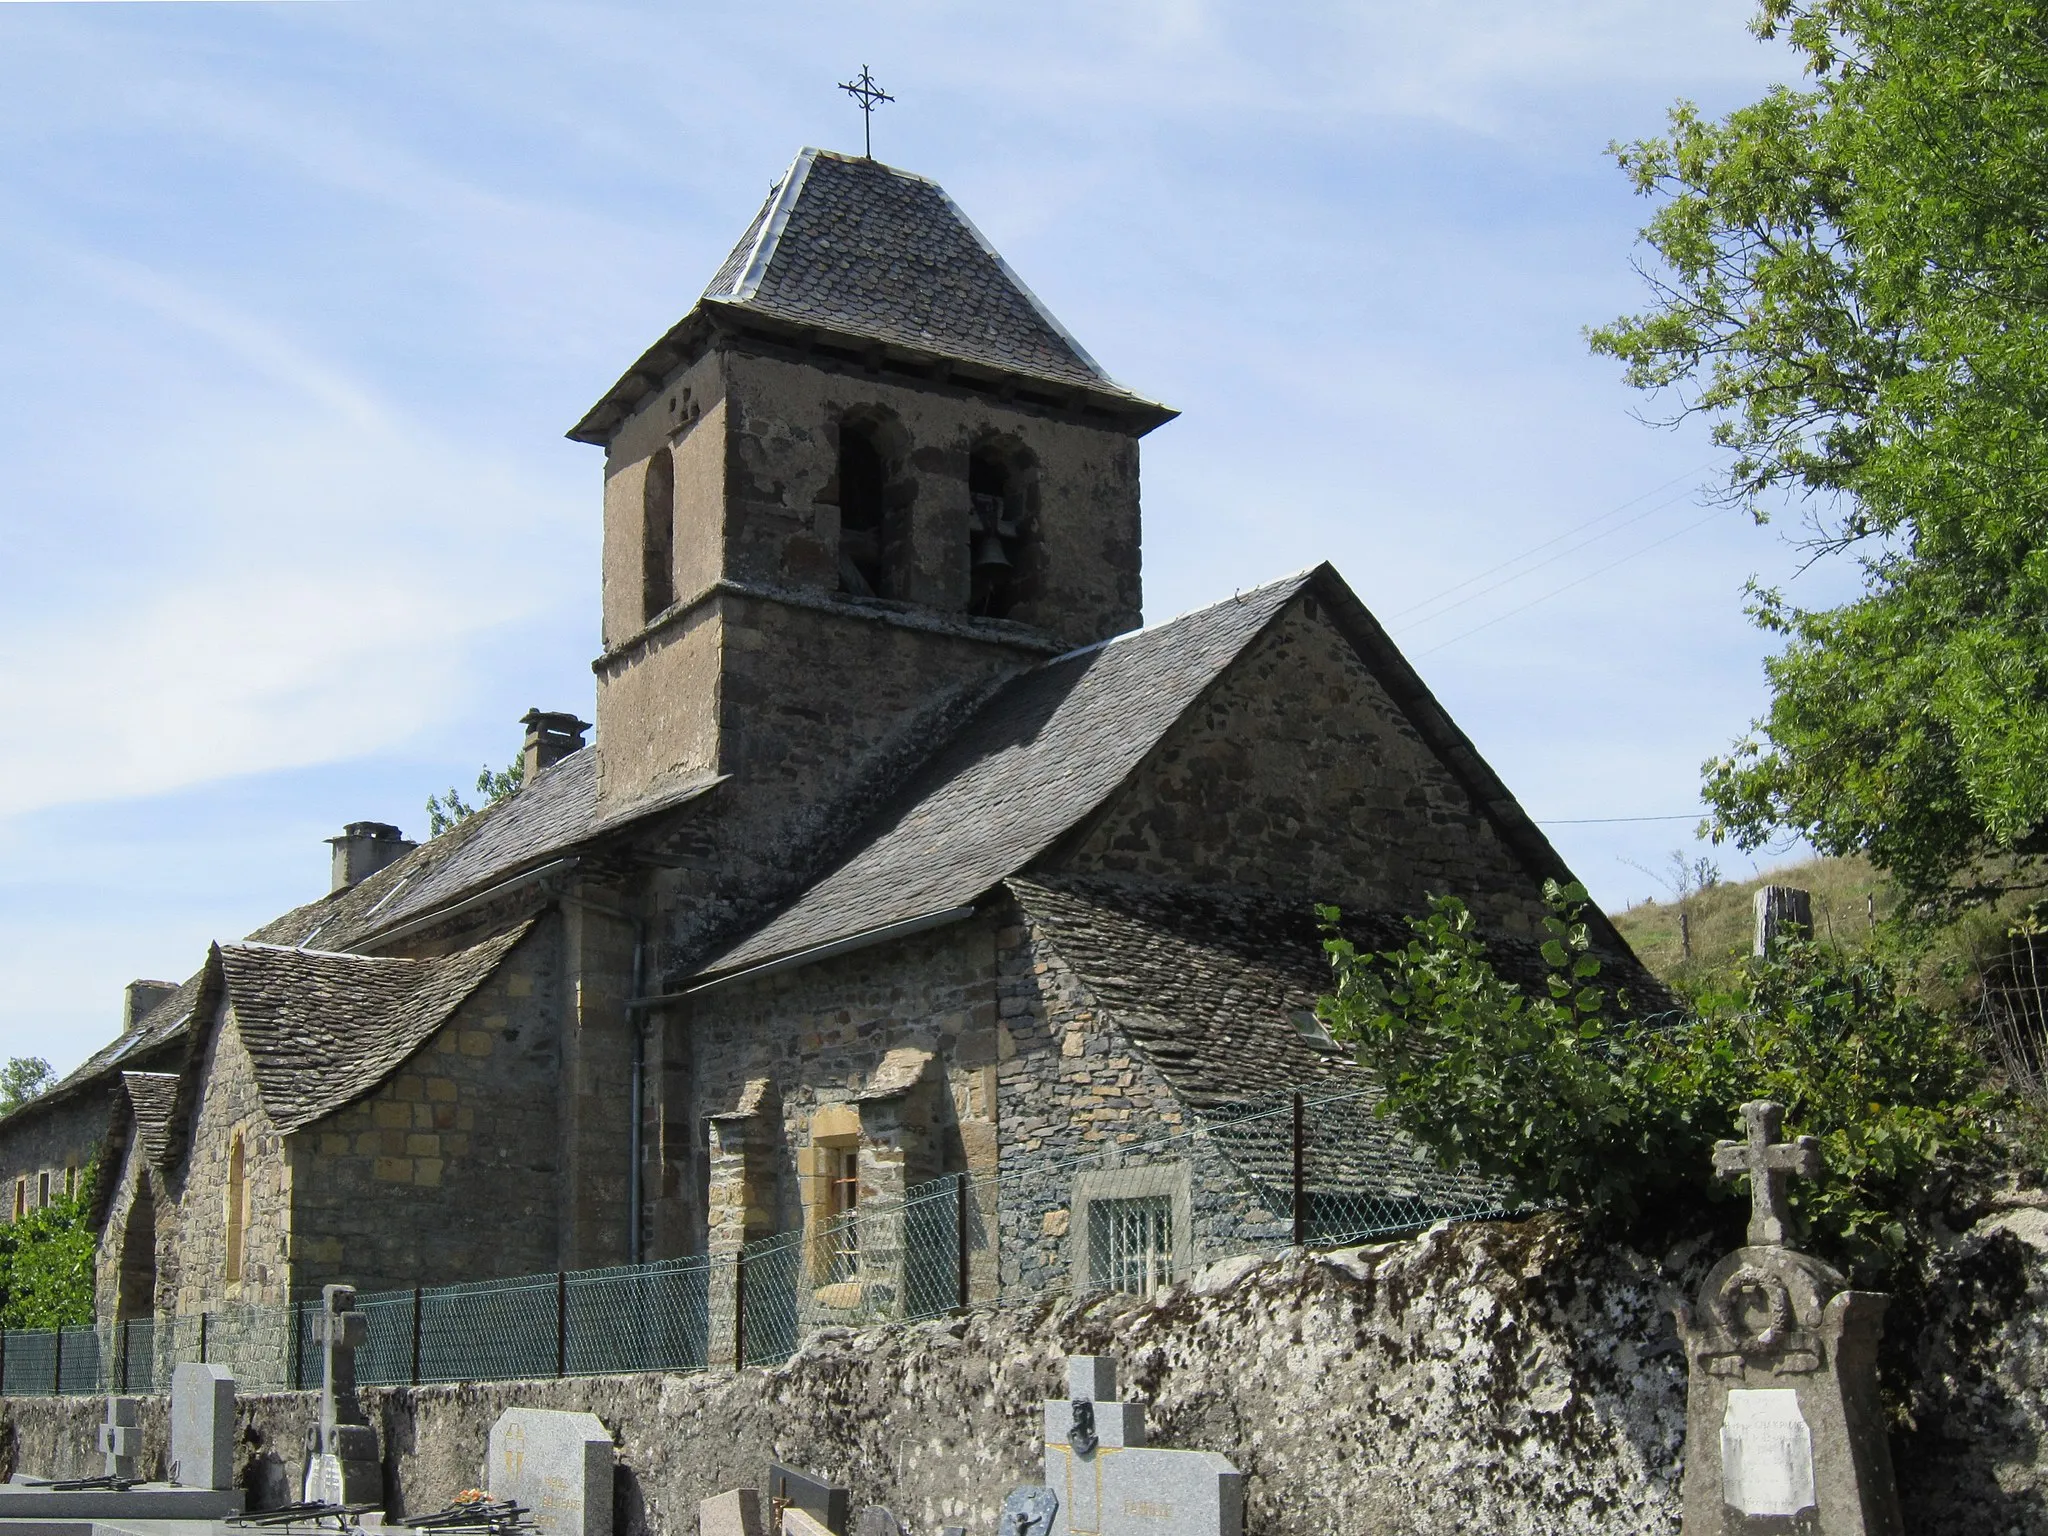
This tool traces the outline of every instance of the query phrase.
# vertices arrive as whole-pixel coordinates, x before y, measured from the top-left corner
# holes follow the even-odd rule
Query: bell
[[[972,565],[975,570],[1011,567],[1013,563],[1004,548],[1004,542],[1001,537],[993,533],[976,533],[972,545]]]

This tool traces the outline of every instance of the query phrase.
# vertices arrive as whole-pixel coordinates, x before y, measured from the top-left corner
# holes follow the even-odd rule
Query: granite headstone
[[[513,1407],[501,1413],[489,1436],[488,1488],[493,1500],[511,1500],[530,1510],[542,1536],[612,1536],[615,1444],[601,1421],[591,1413]]]
[[[234,1469],[236,1385],[232,1373],[223,1365],[181,1362],[174,1366],[170,1397],[169,1477],[172,1482],[188,1487],[224,1490],[234,1486]]]
[[[700,1501],[700,1536],[765,1536],[759,1490],[745,1488],[731,1490]]]
[[[1045,1483],[1058,1500],[1048,1536],[1243,1536],[1243,1476],[1224,1456],[1209,1452],[1153,1448],[1147,1444],[1144,1405],[1118,1400],[1113,1357],[1070,1357],[1068,1398],[1044,1402]]]
[[[779,1505],[803,1510],[836,1536],[848,1536],[851,1513],[851,1492],[849,1488],[832,1484],[820,1478],[771,1462],[768,1469],[766,1493],[771,1509]]]
[[[104,1456],[104,1477],[123,1482],[137,1480],[136,1463],[140,1449],[139,1400],[133,1397],[111,1396],[107,1400],[105,1421],[98,1427],[97,1446]]]

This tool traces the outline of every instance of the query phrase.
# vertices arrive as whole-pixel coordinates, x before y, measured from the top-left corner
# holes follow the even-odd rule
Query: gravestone
[[[1048,1487],[1026,1487],[1013,1490],[1006,1498],[998,1519],[997,1536],[1050,1536],[1058,1505],[1058,1499]]]
[[[105,1421],[98,1427],[97,1446],[104,1456],[104,1478],[127,1483],[136,1480],[136,1460],[140,1449],[139,1400],[132,1397],[110,1396],[107,1400]]]
[[[511,1500],[529,1509],[543,1536],[612,1536],[615,1443],[600,1419],[589,1413],[513,1407],[503,1412],[490,1430],[487,1487],[493,1500]]]
[[[1152,1448],[1147,1443],[1144,1406],[1116,1398],[1116,1360],[1106,1357],[1069,1357],[1069,1398],[1044,1402],[1045,1482],[1058,1501],[1047,1536],[1243,1536],[1243,1476],[1224,1456],[1209,1452]]]
[[[732,1490],[700,1501],[700,1536],[765,1536],[759,1491],[750,1488]]]
[[[302,1494],[303,1500],[344,1505],[377,1505],[383,1502],[383,1476],[376,1434],[364,1416],[355,1391],[354,1351],[367,1341],[367,1317],[354,1309],[355,1291],[351,1286],[329,1285],[322,1289],[322,1310],[314,1319],[314,1338],[322,1350],[322,1379],[319,1422],[312,1432]]]
[[[863,1509],[855,1527],[855,1536],[905,1536],[904,1526],[887,1507],[870,1506]]]
[[[851,1511],[851,1493],[849,1489],[771,1462],[765,1492],[779,1536],[779,1509],[785,1507],[802,1510],[836,1536],[848,1536]]]
[[[1786,1245],[1786,1182],[1820,1173],[1818,1146],[1810,1136],[1779,1143],[1783,1106],[1759,1100],[1743,1105],[1746,1140],[1719,1143],[1713,1156],[1717,1174],[1751,1180],[1752,1208],[1747,1244],[1719,1261],[1701,1284],[1697,1308],[1683,1303],[1675,1310],[1690,1369],[1683,1497],[1683,1536],[1753,1536],[1792,1531],[1807,1536],[1900,1536],[1902,1526],[1877,1382],[1876,1355],[1888,1296],[1853,1290],[1833,1268]]]
[[[235,1409],[236,1399],[235,1378],[224,1366],[183,1361],[174,1366],[170,1397],[169,1475],[172,1482],[186,1487],[225,1490],[234,1486]]]

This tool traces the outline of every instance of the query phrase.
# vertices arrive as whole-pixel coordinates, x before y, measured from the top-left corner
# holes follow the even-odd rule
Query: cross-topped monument
[[[1704,1277],[1695,1304],[1681,1303],[1675,1311],[1689,1366],[1683,1536],[1758,1536],[1765,1531],[1809,1536],[1900,1536],[1902,1529],[1877,1382],[1876,1357],[1887,1296],[1850,1289],[1847,1278],[1820,1260],[1786,1246],[1786,1181],[1821,1174],[1819,1147],[1811,1136],[1780,1142],[1784,1106],[1761,1100],[1742,1105],[1746,1139],[1718,1143],[1712,1165],[1722,1177],[1750,1177],[1753,1203],[1747,1245],[1723,1257]]]
[[[349,1285],[324,1286],[322,1311],[313,1319],[313,1339],[322,1348],[322,1380],[319,1423],[314,1430],[303,1487],[304,1499],[346,1505],[382,1503],[382,1471],[375,1430],[369,1426],[357,1399],[354,1354],[368,1340],[368,1318],[354,1307],[355,1291]]]
[[[1804,1135],[1790,1142],[1777,1142],[1785,1111],[1782,1105],[1768,1101],[1751,1101],[1741,1107],[1747,1130],[1745,1141],[1718,1141],[1713,1156],[1714,1168],[1721,1177],[1747,1176],[1751,1179],[1752,1211],[1746,1239],[1750,1246],[1783,1246],[1786,1241],[1788,1213],[1786,1198],[1787,1183],[1792,1176],[1816,1178],[1822,1169],[1817,1139]]]
[[[854,81],[840,83],[839,88],[851,95],[859,104],[864,115],[864,153],[866,158],[872,159],[872,113],[879,105],[893,102],[895,98],[880,87],[864,63],[860,76]]]

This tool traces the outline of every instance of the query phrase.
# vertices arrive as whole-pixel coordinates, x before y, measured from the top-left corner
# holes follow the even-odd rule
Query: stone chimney
[[[403,837],[399,828],[388,824],[365,821],[346,824],[340,836],[328,840],[333,850],[331,891],[341,891],[388,866],[418,845]]]
[[[130,982],[124,990],[122,1033],[131,1032],[139,1021],[177,990],[177,983],[164,981],[138,979]]]
[[[591,727],[572,713],[541,711],[534,707],[521,719],[526,728],[523,763],[524,781],[530,784],[539,773],[584,747],[584,733]]]

